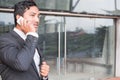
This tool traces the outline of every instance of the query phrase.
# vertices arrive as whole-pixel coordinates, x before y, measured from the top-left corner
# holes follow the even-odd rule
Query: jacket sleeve
[[[31,35],[28,35],[24,45],[19,49],[15,42],[7,38],[0,39],[0,58],[4,64],[5,64],[13,69],[21,71],[24,71],[28,70],[28,69],[32,62],[34,55],[35,49],[37,44],[38,38],[35,37]]]

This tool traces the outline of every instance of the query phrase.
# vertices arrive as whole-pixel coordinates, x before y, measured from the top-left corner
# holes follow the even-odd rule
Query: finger
[[[42,70],[40,73],[42,76],[47,76],[49,72],[47,71]]]
[[[41,71],[45,71],[49,72],[49,66],[42,66],[41,69]]]
[[[44,64],[44,65],[41,66],[41,72],[46,71],[44,72],[49,72],[49,66]]]
[[[42,65],[45,65],[48,64],[44,61],[43,60]]]

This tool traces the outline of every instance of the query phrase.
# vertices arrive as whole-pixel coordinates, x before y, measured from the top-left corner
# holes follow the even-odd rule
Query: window
[[[51,70],[50,76],[51,74],[51,80],[55,80],[58,78],[62,79],[60,80],[69,79],[74,80],[81,79],[87,80],[92,79],[102,79],[109,76],[114,76],[114,60],[115,54],[114,56],[115,50],[115,26],[113,25],[113,21],[112,19],[108,19],[88,18],[73,17],[53,16],[44,16],[44,18],[42,21],[41,25],[39,30],[39,34],[42,36],[40,42],[43,52],[48,60],[47,60],[51,67],[50,67],[52,71]],[[53,78],[52,76],[56,76],[54,75],[58,76]],[[97,74],[99,73],[100,75]],[[69,76],[69,78],[68,77],[66,76]]]
[[[0,13],[0,34],[8,32],[12,30],[14,26],[14,21],[13,14],[11,13]],[[6,19],[7,19],[7,20],[6,21]]]

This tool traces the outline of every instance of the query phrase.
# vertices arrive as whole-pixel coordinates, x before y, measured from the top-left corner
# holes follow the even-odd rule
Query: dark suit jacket
[[[16,32],[12,31],[9,33],[7,33],[1,36],[0,39],[0,59],[2,62],[4,66],[5,64],[6,68],[1,74],[2,80],[42,80],[40,76],[38,74],[35,64],[33,60],[33,58],[35,51],[35,47],[36,49],[38,39],[35,37],[31,35],[28,35],[26,41],[23,40]],[[38,48],[38,51],[40,55],[41,58],[40,50]],[[40,61],[42,61],[41,59]]]

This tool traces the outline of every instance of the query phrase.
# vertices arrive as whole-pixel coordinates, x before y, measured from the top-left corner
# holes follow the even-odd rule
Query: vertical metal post
[[[58,26],[58,73],[60,76],[60,26]]]
[[[65,23],[66,25],[65,21],[65,17],[63,17],[64,19],[64,72],[66,76],[66,62],[67,58],[66,53],[66,39],[67,41],[66,36],[66,28]]]
[[[115,71],[115,76],[120,76],[120,61],[119,63],[120,59],[120,19],[118,19],[113,22],[115,22],[116,32],[116,48],[115,46],[116,50],[116,57],[115,60],[116,58]]]

